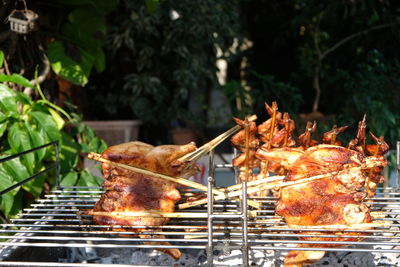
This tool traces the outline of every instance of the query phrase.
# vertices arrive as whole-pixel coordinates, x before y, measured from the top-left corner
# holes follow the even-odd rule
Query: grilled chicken
[[[322,137],[323,143],[328,144],[341,146],[342,144],[343,143],[336,139],[338,134],[343,132],[344,131],[349,127],[347,126],[345,126],[337,128],[337,127],[338,126],[334,125],[331,131],[329,131],[323,134],[323,139]]]
[[[371,176],[371,169],[364,170],[366,166],[374,166],[372,170],[381,170],[387,163],[383,156],[367,157],[357,151],[334,145],[317,145],[304,150],[297,148],[280,148],[268,150],[261,147],[255,155],[262,160],[266,160],[280,163],[288,172],[284,181],[294,181],[322,174],[335,173],[331,177],[281,188],[276,208],[276,213],[284,218],[288,225],[314,226],[321,225],[351,225],[371,222],[370,208],[361,202],[368,195],[362,190],[366,184],[367,178]],[[301,266],[318,261],[325,253],[318,251],[291,251],[285,259],[286,266]],[[302,240],[337,241],[344,240],[340,238],[320,238],[316,236],[311,238],[302,238]],[[359,240],[356,236],[347,240]],[[334,232],[338,237],[340,233]],[[375,177],[377,173],[372,173]]]
[[[256,123],[252,121],[248,121],[249,125],[249,158],[248,162],[250,170],[259,166],[259,160],[255,157],[255,153],[259,145],[259,140],[256,135],[257,129]],[[232,145],[240,151],[245,152],[246,145],[245,140],[245,128],[246,120],[241,120],[237,118],[233,118],[236,123],[243,128],[243,129],[234,135],[231,139]],[[250,177],[249,180],[251,180],[255,178],[254,174],[251,172],[247,174],[245,172],[245,160],[246,158],[245,153],[242,153],[232,160],[233,166],[240,167],[240,171],[239,178],[242,180],[246,179],[246,177]]]
[[[94,212],[127,212],[144,211],[173,212],[175,204],[181,197],[175,183],[163,180],[150,176],[137,173],[103,163],[102,166],[104,176],[106,180],[102,185],[106,191],[100,198],[94,207]],[[187,178],[193,175],[196,170],[196,166],[189,168],[183,168],[172,163],[180,157],[197,149],[193,142],[183,146],[171,145],[155,146],[136,141],[109,147],[102,155],[102,157],[115,162],[127,164],[170,176],[178,176],[182,178]],[[116,216],[93,216],[94,220],[97,224],[106,225],[141,226],[159,226],[167,223],[169,219],[157,217],[138,217]],[[164,252],[177,259],[181,256],[181,252],[177,249],[163,249]],[[166,242],[147,242],[152,245],[169,244]],[[138,235],[145,239],[148,235]]]
[[[313,133],[316,131],[316,123],[314,120],[314,123],[308,122],[307,121],[305,132],[299,136],[299,140],[300,146],[304,149],[306,149],[312,146],[314,146],[318,144],[318,141],[311,138]]]

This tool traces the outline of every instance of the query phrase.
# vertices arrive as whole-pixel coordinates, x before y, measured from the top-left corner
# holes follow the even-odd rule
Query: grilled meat
[[[366,187],[367,178],[373,174],[374,178],[377,174],[369,169],[365,169],[365,165],[374,166],[372,170],[381,170],[387,163],[383,156],[369,157],[364,157],[362,153],[339,146],[331,145],[316,145],[304,151],[297,148],[280,148],[268,150],[261,148],[257,151],[257,157],[261,159],[280,163],[288,172],[284,181],[294,181],[322,174],[334,174],[329,177],[305,183],[284,187],[280,191],[276,209],[276,213],[284,218],[288,225],[314,226],[319,225],[351,225],[371,222],[370,208],[361,202],[368,194],[361,190]],[[314,262],[324,255],[320,252],[291,251],[285,259],[286,266],[299,266]],[[335,241],[344,240],[339,238],[324,238],[315,237],[301,239],[306,240]],[[358,240],[356,236],[349,240]],[[334,235],[341,235],[335,231]]]
[[[103,163],[102,167],[105,179],[103,186],[106,191],[100,198],[94,207],[94,212],[131,212],[144,211],[173,212],[175,204],[181,197],[175,183],[163,180],[147,175],[137,173]],[[180,157],[195,150],[196,147],[194,143],[180,146],[174,145],[153,146],[140,142],[135,141],[110,147],[102,154],[102,157],[115,162],[127,164],[170,176],[178,176],[182,178],[190,177],[196,171],[195,167],[185,169],[172,163]],[[141,226],[157,226],[162,225],[168,222],[169,218],[153,217],[104,216],[94,216],[94,220],[97,224],[106,225]],[[180,257],[180,251],[176,249],[164,249],[163,251],[169,254],[175,259]],[[162,244],[168,244],[165,242],[148,242],[153,245]],[[138,235],[142,237],[147,237],[147,235]]]

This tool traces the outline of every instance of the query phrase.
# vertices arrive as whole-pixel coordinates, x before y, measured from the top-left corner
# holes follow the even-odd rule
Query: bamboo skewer
[[[285,182],[281,179],[277,179],[277,182],[265,182],[267,179],[262,183],[248,188],[247,190],[249,194],[256,192],[260,190],[273,189],[279,188],[296,185],[306,183],[325,178],[328,178],[337,175],[340,171],[336,172],[331,173],[318,175],[314,176],[293,181],[289,181]],[[183,209],[207,203],[207,199],[201,199],[196,201],[184,203],[179,205],[179,209]],[[227,192],[226,196],[232,198],[241,195],[242,188],[236,191]],[[360,169],[370,168],[371,166],[365,167],[367,166],[360,166],[356,167],[352,167],[353,170]],[[224,199],[219,196],[215,196],[215,200],[219,200]],[[240,186],[236,185],[235,184],[235,188]],[[271,178],[275,176],[270,177]]]
[[[227,131],[218,136],[209,142],[200,147],[194,151],[176,160],[177,165],[181,164],[185,162],[191,162],[196,160],[213,149],[214,148],[220,143],[222,142],[231,135],[239,130],[240,130],[240,126],[236,125]]]
[[[290,186],[295,185],[312,182],[313,181],[334,176],[345,170],[355,170],[368,169],[374,167],[374,162],[370,162],[370,165],[353,167],[339,171],[314,176],[306,178],[299,179],[294,181],[282,181],[283,179],[279,176],[273,176],[269,177],[270,178],[276,178],[277,181],[280,181],[280,183],[270,183],[265,185],[266,182],[261,183],[260,185],[255,185],[258,187],[264,187],[261,189],[273,189]],[[264,181],[268,179],[268,178],[263,179]],[[241,189],[238,190],[241,191]]]
[[[81,214],[95,216],[101,216],[124,217],[151,217],[160,218],[158,217],[165,218],[208,218],[208,214],[205,212],[162,212],[155,210],[148,211],[116,212],[101,212],[90,210],[81,212]],[[241,213],[237,212],[227,212],[226,215],[241,215]],[[254,211],[250,211],[249,215],[253,217],[258,214]]]
[[[191,162],[196,160],[202,156],[203,155],[209,152],[231,135],[235,133],[241,129],[241,128],[238,124],[227,131],[221,134],[202,146],[197,149],[194,151],[176,160],[177,165],[184,163],[185,162]],[[256,115],[253,115],[249,117],[249,121],[253,121],[258,118],[257,117]]]
[[[133,166],[121,163],[114,162],[101,157],[101,155],[93,152],[88,153],[88,158],[91,159],[118,167],[139,173],[147,175],[152,176],[176,183],[194,188],[203,191],[207,192],[207,186],[185,179],[177,177],[173,177],[148,170]],[[224,193],[216,189],[212,192],[223,197],[226,195]]]
[[[374,219],[378,219],[378,218],[380,219],[385,218],[385,214],[382,212],[377,211],[375,212],[370,212],[370,214]]]
[[[222,142],[231,135],[239,130],[240,130],[240,126],[237,125],[220,135],[215,138],[194,151],[176,160],[176,164],[181,164],[185,162],[191,162],[196,160],[213,149],[214,148],[220,143]]]
[[[392,223],[393,222],[387,221],[372,221],[374,222],[367,223],[363,223],[348,225],[339,224],[337,225],[308,225],[310,226],[299,225],[277,226],[279,228],[289,228],[287,227],[298,230],[306,229],[304,230],[317,229],[325,229],[334,231],[337,230],[364,230],[369,229],[375,227],[390,227]]]
[[[185,179],[177,177],[173,177],[158,173],[144,169],[125,164],[115,162],[102,158],[101,155],[93,152],[88,153],[88,158],[122,168],[139,173],[152,176],[173,182],[207,192],[207,186]],[[213,193],[221,197],[220,199],[225,199],[228,195],[217,189],[213,189]],[[252,200],[249,200],[248,204],[256,208],[260,208],[260,203]]]
[[[277,184],[274,188],[285,187],[299,184],[311,182],[318,179],[327,178],[334,176],[338,174],[342,171],[349,170],[357,170],[368,169],[374,167],[374,162],[370,162],[371,165],[368,165],[353,167],[339,171],[329,173],[325,174],[318,175],[306,178],[303,178],[298,180],[285,182],[281,182],[281,184]],[[379,165],[377,164],[375,165],[377,166]]]
[[[190,202],[183,203],[178,205],[179,209],[184,209],[207,203],[207,199],[205,198],[202,199]],[[235,197],[239,196],[242,194],[242,190],[240,188],[240,190],[229,192],[227,192],[226,197],[232,198]],[[255,186],[247,189],[247,193],[250,194],[259,191],[261,185],[257,186]],[[224,198],[218,195],[219,196],[215,196],[214,200],[220,200],[224,199]],[[250,201],[252,200],[248,200],[248,204]]]
[[[264,178],[247,182],[247,185],[248,187],[255,186],[266,183],[280,181],[278,180],[282,180],[286,177],[284,176],[271,176]],[[225,188],[224,191],[233,191],[238,190],[242,188],[242,184],[236,184]]]

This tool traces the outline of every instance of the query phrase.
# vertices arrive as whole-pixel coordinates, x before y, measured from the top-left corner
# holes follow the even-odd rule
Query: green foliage
[[[233,116],[240,118],[244,118],[248,115],[254,113],[254,110],[251,102],[252,98],[251,91],[247,90],[242,86],[240,82],[234,80],[228,82],[223,86],[224,94],[226,95],[228,102],[232,104],[231,107]],[[232,119],[228,118],[230,122],[230,120]]]
[[[81,170],[78,165],[80,151],[93,151],[102,152],[106,147],[105,143],[97,138],[92,130],[83,124],[81,118],[75,114],[68,114],[63,110],[46,100],[41,91],[40,87],[32,85],[22,76],[14,74],[12,75],[2,75],[0,79],[5,82],[14,82],[37,89],[42,98],[38,100],[33,100],[24,93],[10,89],[4,83],[0,83],[0,140],[1,152],[0,157],[4,157],[18,153],[58,140],[60,145],[61,175],[66,181],[61,180],[61,184],[76,185],[98,185],[100,180],[85,170]],[[55,161],[54,149],[50,147],[38,151],[26,154],[18,158],[0,164],[0,191],[42,170],[51,162]],[[36,198],[42,194],[44,182],[54,184],[54,180],[49,180],[50,176],[42,176],[34,179],[25,184],[20,188],[15,189],[1,196],[0,209],[6,217],[13,216],[23,208],[26,194],[29,194]],[[66,133],[64,129],[65,123],[61,116],[67,117],[69,125],[76,125],[73,133]],[[80,136],[83,142],[78,142],[73,136]]]
[[[159,0],[145,0],[146,5],[147,9],[150,13],[155,12],[157,8]]]
[[[223,52],[227,51],[238,31],[238,1],[217,0],[195,1],[186,0],[182,1],[167,0],[163,1],[146,1],[147,8],[143,0],[122,1],[118,9],[110,15],[110,19],[106,49],[109,63],[106,72],[106,77],[120,77],[120,79],[102,79],[98,82],[92,84],[92,94],[97,104],[93,109],[99,115],[99,106],[104,107],[106,113],[111,117],[116,114],[125,114],[141,120],[143,124],[143,131],[146,126],[169,128],[172,121],[201,121],[205,123],[207,119],[205,107],[208,100],[209,91],[218,86],[216,75],[216,44],[220,47]],[[158,2],[157,9],[153,12],[150,6]],[[190,102],[200,108],[194,110],[189,107]],[[204,125],[195,125],[199,127]]]
[[[102,48],[103,42],[103,37],[106,32],[105,17],[115,7],[118,1],[116,0],[83,1],[67,0],[58,0],[56,3],[67,6],[73,6],[72,10],[67,17],[67,21],[63,24],[58,40],[49,44],[47,53],[53,70],[56,74],[75,84],[81,85],[85,85],[88,81],[91,72],[94,66],[97,72],[102,72],[105,68],[105,56]]]
[[[83,50],[78,48],[78,53],[81,55],[78,61],[72,59],[67,55],[61,42],[56,41],[48,45],[48,56],[51,63],[51,67],[56,74],[68,80],[72,83],[76,84],[85,85],[88,81],[89,76],[94,63],[94,57]]]
[[[374,134],[379,136],[383,135],[390,145],[394,148],[395,142],[400,138],[400,112],[399,108],[400,100],[400,78],[397,73],[400,68],[400,62],[396,59],[385,58],[383,54],[377,50],[371,50],[366,58],[364,62],[360,63],[354,73],[350,73],[343,70],[340,72],[346,81],[345,86],[346,93],[351,97],[343,98],[344,104],[341,113],[343,118],[346,116],[351,118],[360,119],[364,113],[367,115],[368,127]]]
[[[341,69],[349,73],[355,72],[358,64],[364,61],[370,50],[377,49],[390,58],[399,58],[400,50],[396,49],[400,44],[399,24],[397,11],[398,1],[392,0],[323,1],[315,0],[303,0],[261,1],[249,0],[243,2],[243,16],[248,37],[255,45],[247,55],[250,65],[249,70],[261,73],[267,73],[286,83],[291,84],[300,89],[303,101],[299,111],[303,113],[311,113],[316,94],[314,87],[317,64],[321,64],[319,72],[321,95],[319,111],[328,116],[336,113],[343,108],[343,99],[351,97],[352,93],[344,89],[344,84],[348,81],[336,70]],[[246,79],[250,82],[257,77]],[[322,61],[318,61],[319,57],[323,57]],[[281,99],[275,99],[280,103]],[[351,75],[347,78],[352,79]]]
[[[1,68],[4,62],[4,52],[0,50],[0,68]]]
[[[264,104],[266,102],[270,104],[274,101],[279,101],[279,106],[280,110],[284,110],[290,114],[294,114],[298,112],[299,107],[302,103],[302,97],[299,89],[287,83],[276,81],[275,77],[271,75],[262,75],[252,71],[253,76],[249,85],[251,88],[246,89],[240,82],[234,80],[227,83],[223,88],[228,101],[231,105],[231,109],[235,117],[243,118],[248,115],[253,114],[258,111],[265,113]]]
[[[279,109],[289,113],[294,114],[298,112],[299,108],[303,102],[303,99],[300,90],[296,87],[287,82],[277,81],[273,75],[263,75],[255,72],[251,73],[256,77],[251,84],[252,88],[256,88],[253,98],[257,101],[256,106],[264,110],[264,102],[271,103],[275,101],[279,100]]]

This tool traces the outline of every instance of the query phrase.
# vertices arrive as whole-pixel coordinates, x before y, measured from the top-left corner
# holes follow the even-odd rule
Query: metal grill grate
[[[164,248],[176,248],[184,250],[206,250],[207,258],[202,264],[213,266],[213,251],[217,249],[225,251],[240,250],[241,264],[248,267],[252,261],[249,251],[273,251],[279,257],[299,244],[313,244],[312,248],[302,248],[302,250],[347,252],[400,253],[400,192],[395,188],[380,188],[374,198],[366,201],[371,205],[373,212],[380,212],[385,217],[375,219],[390,222],[388,226],[355,232],[362,234],[363,240],[355,242],[345,241],[336,242],[326,241],[301,241],[298,237],[314,237],[316,231],[320,232],[317,237],[337,237],[325,229],[290,229],[274,212],[274,204],[276,200],[272,197],[260,198],[250,198],[262,202],[261,211],[257,217],[248,217],[247,196],[240,202],[229,200],[214,202],[210,196],[213,189],[215,168],[230,167],[229,165],[215,165],[212,152],[210,158],[210,173],[208,181],[209,205],[184,211],[199,213],[198,218],[181,218],[173,219],[166,225],[154,227],[131,227],[122,233],[114,230],[123,230],[124,226],[105,226],[93,224],[91,216],[85,215],[82,211],[92,208],[102,192],[102,188],[84,187],[59,187],[24,210],[18,217],[7,224],[2,224],[0,230],[1,246],[0,257],[2,266],[98,266],[103,264],[87,263],[62,263],[56,262],[59,252],[55,252],[52,259],[49,255],[43,255],[42,259],[20,259],[20,255],[30,251],[35,254],[45,254],[49,249],[88,248],[112,249],[119,248],[145,249]],[[168,241],[172,245],[144,245],[143,241]],[[137,236],[136,228],[141,230],[141,234],[151,234],[152,238],[144,239]],[[352,230],[343,230],[342,238],[351,237]],[[184,196],[194,192],[186,189]],[[335,247],[331,245],[346,245]]]

